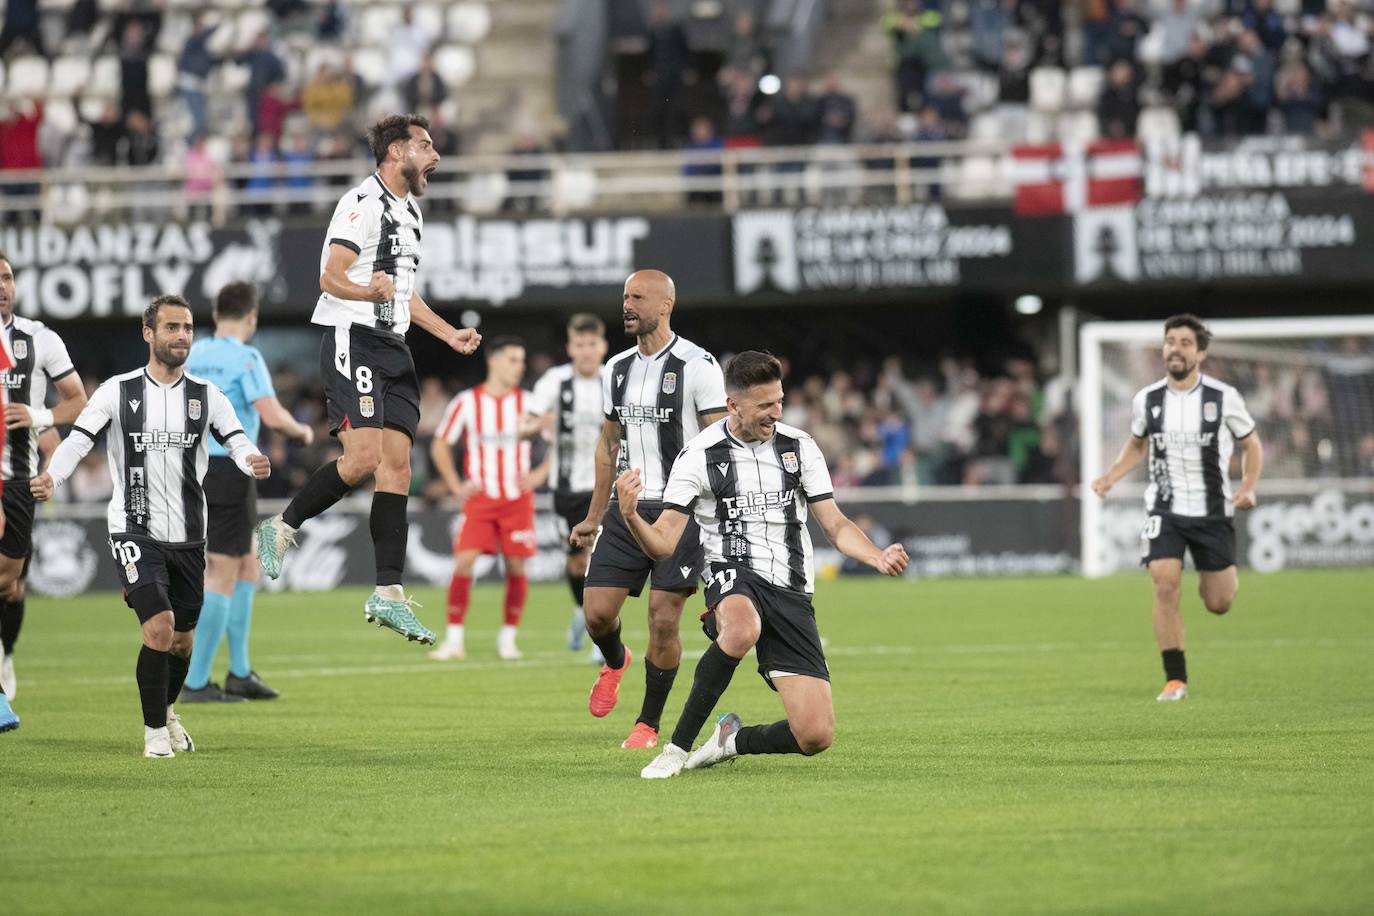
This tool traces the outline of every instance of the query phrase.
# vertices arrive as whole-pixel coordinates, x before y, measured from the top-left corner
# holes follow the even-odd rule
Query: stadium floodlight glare
[[[759,91],[765,95],[775,95],[780,91],[782,84],[781,78],[772,73],[761,76],[758,85]]]
[[[1214,336],[1202,372],[1237,388],[1255,419],[1265,451],[1265,466],[1258,493],[1261,508],[1267,496],[1314,495],[1326,489],[1366,493],[1371,483],[1356,467],[1367,430],[1339,421],[1344,413],[1371,414],[1369,379],[1374,378],[1374,315],[1210,320],[1203,316]],[[1089,484],[1107,470],[1128,435],[1132,400],[1138,390],[1162,378],[1162,321],[1086,322],[1080,329],[1080,493],[1081,565],[1084,576],[1098,577],[1133,567],[1137,561],[1140,530],[1146,519],[1142,500],[1145,481],[1145,463],[1102,500],[1092,493]],[[1325,417],[1305,416],[1307,391],[1327,405]],[[1310,453],[1294,445],[1309,441]]]
[[[481,314],[477,311],[473,309],[467,309],[462,312],[460,316],[460,320],[463,326],[474,328],[478,328],[481,323]]]
[[[1040,313],[1043,307],[1042,299],[1039,296],[1031,294],[1025,294],[1017,297],[1015,301],[1015,309],[1019,314],[1028,316]]]

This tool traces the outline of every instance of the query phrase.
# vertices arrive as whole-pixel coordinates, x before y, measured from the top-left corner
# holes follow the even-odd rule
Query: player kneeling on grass
[[[835,548],[887,575],[898,576],[907,568],[907,553],[899,543],[880,550],[835,504],[828,467],[814,439],[805,432],[781,423],[783,396],[781,363],[768,352],[746,351],[736,356],[725,369],[728,416],[699,433],[675,459],[664,494],[665,512],[652,525],[635,511],[642,483],[639,469],[626,470],[616,481],[620,512],[646,555],[656,561],[673,554],[692,514],[700,525],[709,567],[704,630],[713,641],[696,667],[693,686],[669,744],[640,774],[645,778],[665,778],[747,754],[817,754],[831,746],[835,721],[829,676],[812,604],[814,561],[806,517],[811,510]],[[734,713],[723,714],[708,742],[689,756],[692,745],[732,678],[738,662],[754,647],[762,677],[781,696],[787,718],[764,726],[744,726]]]

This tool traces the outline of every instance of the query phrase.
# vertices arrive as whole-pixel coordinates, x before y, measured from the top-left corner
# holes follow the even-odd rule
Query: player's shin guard
[[[770,724],[759,726],[747,726],[740,729],[735,738],[735,748],[740,755],[757,754],[804,754],[793,733],[787,720],[781,720]]]
[[[527,577],[523,575],[512,575],[507,577],[504,604],[504,624],[515,628],[519,626],[527,599],[529,586]]]
[[[140,651],[136,668],[136,679],[138,684],[145,726],[149,728],[164,728],[167,724],[167,718],[169,675],[168,652],[155,650],[143,644]]]
[[[0,602],[0,646],[5,654],[12,654],[23,622],[26,601],[22,598],[16,601]]]
[[[678,671],[678,667],[667,669],[659,668],[646,658],[645,663],[645,671],[646,687],[640,715],[637,720],[658,731],[664,707]]]
[[[709,646],[696,667],[692,687],[672,736],[672,744],[685,750],[691,749],[702,728],[730,683],[740,659],[731,657],[714,642]]]
[[[305,521],[318,515],[330,508],[347,494],[353,488],[344,482],[338,472],[337,460],[320,466],[292,500],[282,515],[283,522],[293,529],[299,529]]]
[[[370,516],[370,530],[373,542],[376,562],[376,584],[380,586],[401,585],[405,563],[408,532],[406,512],[407,495],[379,492],[374,493]]]
[[[190,663],[190,655],[179,655],[174,652],[168,652],[167,657],[168,680],[167,685],[167,705],[175,704],[186,678]]]

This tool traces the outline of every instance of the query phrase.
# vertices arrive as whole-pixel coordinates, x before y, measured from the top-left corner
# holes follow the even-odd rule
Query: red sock
[[[448,624],[463,624],[469,607],[472,583],[472,577],[454,575],[451,579],[448,592]]]
[[[504,607],[504,623],[511,626],[519,625],[528,593],[528,580],[526,576],[508,576],[506,587]]]

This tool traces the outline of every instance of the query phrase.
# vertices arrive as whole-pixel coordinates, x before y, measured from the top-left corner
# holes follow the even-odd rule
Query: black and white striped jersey
[[[404,335],[410,324],[410,301],[415,289],[415,278],[419,262],[423,220],[415,200],[408,194],[402,200],[386,188],[379,174],[375,173],[362,183],[344,194],[336,206],[322,249],[320,268],[322,274],[329,258],[331,246],[337,244],[349,248],[359,255],[345,274],[351,282],[365,287],[369,285],[373,273],[380,271],[393,279],[395,297],[387,303],[340,299],[322,291],[311,318],[312,323],[332,327],[356,324]]]
[[[4,326],[4,334],[16,366],[0,375],[9,402],[37,409],[45,408],[48,385],[76,371],[64,343],[54,331],[40,322],[17,316]],[[39,467],[38,430],[30,428],[9,429],[0,458],[0,476],[5,482],[26,480],[36,475]]]
[[[201,484],[208,465],[207,433],[216,437],[245,474],[252,475],[246,459],[259,451],[247,437],[228,399],[214,384],[186,373],[169,386],[155,381],[144,368],[110,378],[98,388],[54,455],[49,470],[56,485],[69,477],[103,430],[107,433],[107,454],[114,492],[108,510],[109,533],[141,535],[166,544],[192,544],[205,539],[206,502]]]
[[[827,464],[813,437],[801,430],[779,422],[770,440],[744,444],[729,432],[728,418],[716,422],[692,440],[675,461],[664,498],[664,505],[696,516],[708,562],[742,563],[778,587],[809,593],[814,591],[813,547],[807,527],[809,504],[834,497]]]
[[[1137,437],[1149,439],[1148,484],[1145,495],[1146,510],[1192,517],[1226,517],[1235,514],[1228,471],[1235,441],[1253,433],[1256,425],[1238,391],[1231,386],[1200,374],[1197,385],[1184,392],[1170,388],[1166,378],[1137,392],[1132,402],[1131,433]]]
[[[550,368],[536,383],[527,404],[527,412],[540,417],[553,411],[550,486],[554,491],[563,494],[591,492],[595,486],[595,459],[604,421],[602,409],[604,367],[589,378],[578,374],[571,363]]]
[[[726,411],[723,372],[710,352],[676,335],[660,352],[646,357],[635,347],[616,355],[607,364],[603,378],[603,410],[605,418],[620,425],[620,449],[616,472],[631,468],[641,469],[644,488],[641,499],[650,502],[660,501],[674,461],[684,445],[700,432],[702,415]]]

